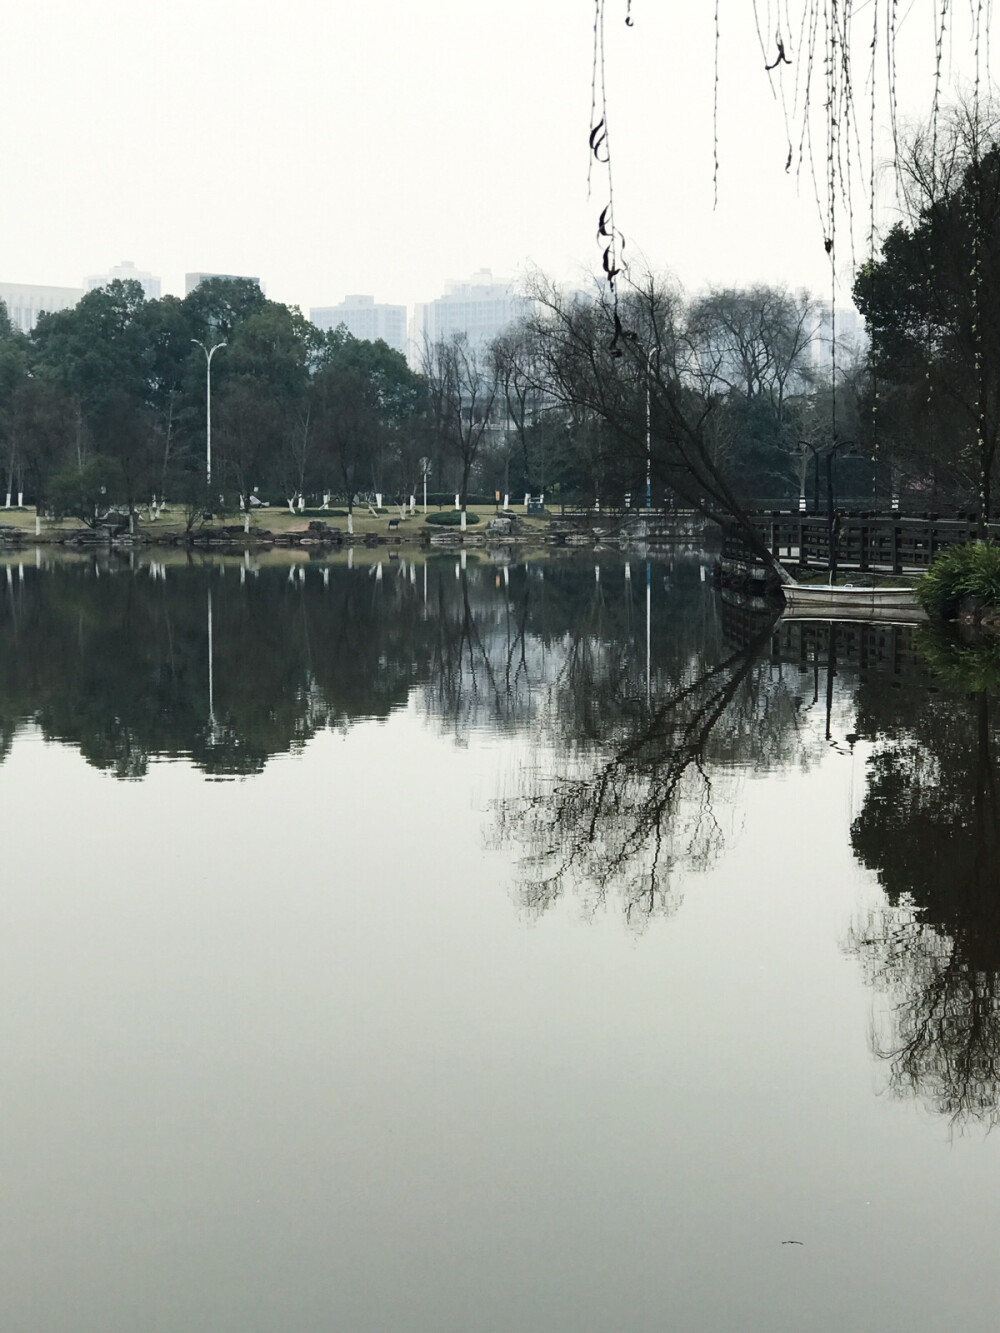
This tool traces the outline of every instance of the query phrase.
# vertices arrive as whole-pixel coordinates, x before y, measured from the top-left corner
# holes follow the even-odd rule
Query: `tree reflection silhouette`
[[[631,663],[599,650],[599,639],[583,621],[566,656],[565,689],[583,713],[576,740],[553,777],[550,756],[527,779],[527,789],[500,803],[500,839],[526,847],[519,890],[523,907],[533,916],[548,910],[570,886],[592,910],[617,894],[631,925],[641,928],[652,916],[670,914],[678,904],[675,869],[705,869],[724,844],[722,808],[728,817],[737,806],[731,787],[742,771],[776,767],[802,751],[795,694],[782,672],[761,656],[772,635],[772,620],[765,620],[745,644],[710,667],[705,665],[704,647],[673,623],[670,642],[684,645],[684,653],[673,661],[658,662],[652,692],[646,696],[643,664],[634,657]]]
[[[508,567],[450,556],[430,556],[418,580],[403,562],[283,566],[250,571],[235,562],[174,565],[161,574],[96,558],[12,577],[0,618],[0,737],[10,737],[29,719],[49,738],[75,745],[88,762],[123,778],[141,778],[155,758],[186,757],[211,777],[258,774],[272,755],[296,751],[322,728],[346,728],[359,719],[384,717],[415,697],[421,710],[460,742],[478,727],[520,738],[529,755],[520,789],[498,808],[499,835],[527,850],[521,898],[531,912],[543,911],[569,885],[587,901],[619,885],[628,919],[636,923],[673,906],[672,869],[707,864],[722,843],[719,792],[744,767],[773,767],[801,748],[794,692],[761,653],[771,634],[766,622],[735,650],[726,647],[717,603],[700,579],[697,559],[655,564],[651,659],[646,660],[645,588],[633,587],[619,560],[576,559],[531,561]]]
[[[870,762],[866,802],[852,827],[852,842],[859,859],[878,874],[888,902],[854,927],[848,946],[862,960],[869,980],[890,995],[894,1006],[889,1026],[872,1034],[876,1050],[888,1062],[892,1089],[913,1096],[959,1125],[975,1120],[992,1125],[1000,1121],[1000,796],[997,779],[997,701],[989,694],[928,696],[922,693],[899,697],[893,737],[880,743]]]
[[[287,569],[271,569],[241,583],[237,568],[215,564],[172,566],[163,579],[97,560],[26,571],[8,584],[8,598],[0,607],[0,736],[10,736],[28,719],[48,738],[76,745],[88,762],[121,778],[143,777],[152,759],[186,757],[212,776],[245,776],[259,772],[271,755],[295,750],[323,726],[341,726],[361,717],[381,717],[403,704],[430,656],[415,590],[388,585],[374,600],[365,577],[340,568],[325,586],[318,575],[289,581]],[[212,589],[214,699],[210,703],[207,607]]]

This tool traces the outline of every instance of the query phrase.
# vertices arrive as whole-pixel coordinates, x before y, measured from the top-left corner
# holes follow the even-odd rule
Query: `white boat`
[[[888,613],[906,613],[908,617],[923,618],[924,614],[912,587],[864,586],[818,584],[801,584],[792,582],[781,584],[787,611],[794,615],[813,614],[828,618],[884,615]]]

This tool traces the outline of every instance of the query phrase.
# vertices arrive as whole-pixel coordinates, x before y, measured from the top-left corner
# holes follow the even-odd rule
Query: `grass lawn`
[[[354,515],[354,537],[360,540],[369,535],[398,538],[403,541],[421,540],[425,535],[444,532],[457,533],[460,529],[426,524],[419,505],[415,514],[404,517],[390,535],[389,522],[400,517],[396,506],[374,517],[367,509],[356,509]],[[254,509],[251,519],[250,537],[268,531],[276,535],[292,532],[305,533],[312,517],[290,513],[287,506]],[[185,531],[183,511],[179,507],[165,513],[155,522],[149,520],[148,514],[141,512],[137,522],[137,531],[155,540],[181,534]],[[35,537],[36,515],[33,508],[0,510],[0,525],[22,529],[26,537]],[[42,518],[40,540],[58,540],[60,533],[84,526],[76,519],[66,519],[58,522]],[[512,506],[509,512],[517,516],[528,535],[543,535],[548,527],[548,518],[526,518],[522,506]],[[217,515],[207,527],[242,525],[242,514]],[[481,521],[467,530],[470,535],[483,534],[494,512],[484,507],[479,510]],[[347,535],[347,516],[331,516],[318,519]],[[436,508],[429,508],[428,513],[438,512]]]

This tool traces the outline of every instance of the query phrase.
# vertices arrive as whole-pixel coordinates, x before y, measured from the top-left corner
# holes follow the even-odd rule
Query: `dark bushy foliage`
[[[430,524],[445,526],[460,526],[461,520],[461,512],[456,510],[444,511],[427,515],[426,522]],[[468,525],[478,524],[480,520],[479,515],[468,510],[466,516]]]
[[[975,599],[985,606],[1000,606],[1000,546],[979,542],[950,547],[935,559],[916,587],[916,594],[921,604],[932,618],[947,619],[954,617],[962,600],[968,598]]]

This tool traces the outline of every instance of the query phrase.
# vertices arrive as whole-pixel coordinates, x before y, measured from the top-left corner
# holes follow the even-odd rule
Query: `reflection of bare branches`
[[[723,843],[709,761],[713,754],[735,757],[734,736],[757,735],[767,711],[760,708],[760,696],[774,687],[761,671],[748,689],[759,652],[771,634],[768,625],[748,644],[717,665],[693,675],[689,671],[648,706],[634,697],[619,697],[615,711],[607,708],[616,675],[604,675],[604,726],[590,734],[601,737],[588,748],[579,745],[554,779],[532,773],[533,790],[500,804],[500,838],[519,841],[531,849],[522,863],[521,902],[535,916],[552,905],[571,881],[594,911],[615,888],[621,895],[627,920],[635,927],[677,908],[671,873],[678,866],[704,868]],[[567,658],[567,671],[578,688],[581,671],[591,672],[593,644],[580,641]],[[794,711],[787,696],[783,708],[772,707],[769,722],[788,735]],[[752,745],[742,747],[740,757],[745,760],[754,752]]]
[[[531,599],[526,595],[512,605],[511,598],[471,598],[467,571],[459,570],[460,604],[456,610],[447,611],[443,580],[438,585],[439,612],[433,649],[431,678],[437,711],[451,723],[457,735],[466,733],[471,725],[485,723],[506,729],[527,720],[532,706],[531,676],[526,658],[527,626]]]
[[[898,1094],[918,1097],[929,1109],[948,1116],[956,1127],[975,1120],[992,1127],[1000,1121],[1000,996],[996,973],[971,967],[960,946],[936,929],[920,921],[911,904],[875,911],[850,934],[849,949],[864,960],[869,979],[893,997],[892,1031],[873,1031],[872,1042],[877,1055],[889,1063],[891,1088]]]

